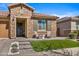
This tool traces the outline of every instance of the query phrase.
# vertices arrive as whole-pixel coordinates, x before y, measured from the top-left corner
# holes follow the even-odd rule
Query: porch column
[[[27,22],[26,27],[27,25],[27,32],[26,30],[27,34],[27,38],[32,38],[33,34],[33,23],[32,19],[28,18],[27,19],[26,24]]]
[[[27,19],[25,19],[25,36],[27,39]]]
[[[11,15],[10,18],[10,38],[16,38],[16,17]]]

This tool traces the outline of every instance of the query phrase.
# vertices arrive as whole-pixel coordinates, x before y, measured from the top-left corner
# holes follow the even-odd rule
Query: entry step
[[[20,42],[19,45],[30,45],[30,42]]]
[[[20,49],[32,49],[32,46],[30,45],[20,45],[20,47],[19,45]]]

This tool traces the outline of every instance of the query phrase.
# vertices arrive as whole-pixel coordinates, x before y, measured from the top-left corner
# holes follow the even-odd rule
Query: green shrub
[[[19,50],[17,47],[19,46],[15,43],[16,44],[12,44],[11,48],[12,46],[11,52],[14,53],[18,52]]]
[[[69,36],[70,39],[76,39],[78,34],[78,31],[74,31],[70,33]]]
[[[15,48],[19,47],[18,46],[16,43],[11,46],[13,48],[14,47]]]

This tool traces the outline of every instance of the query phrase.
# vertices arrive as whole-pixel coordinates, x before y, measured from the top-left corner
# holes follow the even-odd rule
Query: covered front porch
[[[31,31],[32,27],[31,29],[30,26],[29,20],[30,19],[26,18],[21,17],[23,18],[18,17],[14,17],[11,21],[10,19],[10,38],[23,37],[28,38],[32,36],[32,35],[28,33],[32,33],[32,29]],[[30,29],[30,30],[29,31],[29,29]]]

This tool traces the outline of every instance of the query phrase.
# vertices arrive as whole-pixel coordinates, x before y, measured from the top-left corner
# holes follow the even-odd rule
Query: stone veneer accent
[[[11,16],[10,19],[10,38],[16,38],[16,18],[13,16]]]
[[[32,19],[28,18],[27,21],[27,26],[26,24],[27,28],[27,32],[26,30],[27,33],[27,37],[29,38],[32,38],[33,34],[33,23]]]
[[[39,34],[47,34],[48,32],[50,32],[51,35],[51,37],[56,37],[57,33],[56,32],[57,31],[57,25],[56,24],[57,23],[56,20],[51,19],[51,30],[49,31],[46,29],[46,31],[39,31],[37,30],[37,31],[35,31],[36,32],[38,33],[38,36]],[[34,31],[31,32],[31,34],[35,34]],[[41,20],[41,19],[38,19],[38,20]],[[32,19],[33,21],[34,19]],[[33,27],[33,25],[31,27]],[[46,26],[47,27],[47,26]],[[33,29],[32,30],[33,30]]]

